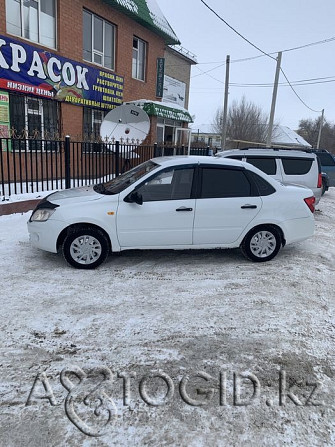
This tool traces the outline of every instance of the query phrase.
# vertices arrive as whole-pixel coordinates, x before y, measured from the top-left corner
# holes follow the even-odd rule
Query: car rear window
[[[276,162],[275,158],[271,157],[247,157],[246,161],[259,169],[269,175],[275,175],[276,173]]]
[[[330,154],[324,153],[317,153],[317,155],[319,158],[322,166],[335,166],[335,162],[333,158]]]
[[[283,157],[282,160],[283,167],[285,174],[290,175],[303,175],[307,174],[310,170],[313,162],[313,159],[305,158],[296,158],[286,157],[288,158]]]

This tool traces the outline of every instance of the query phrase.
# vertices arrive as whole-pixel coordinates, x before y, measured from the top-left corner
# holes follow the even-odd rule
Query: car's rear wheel
[[[103,232],[98,229],[88,227],[84,228],[73,229],[66,237],[63,243],[62,249],[65,260],[72,266],[81,269],[94,269],[104,262],[109,253],[109,244],[107,238]]]
[[[281,241],[281,237],[279,231],[274,227],[269,225],[252,229],[246,236],[241,245],[241,248],[244,255],[249,259],[256,262],[263,262],[268,261],[272,259],[276,256],[279,251],[282,244]]]

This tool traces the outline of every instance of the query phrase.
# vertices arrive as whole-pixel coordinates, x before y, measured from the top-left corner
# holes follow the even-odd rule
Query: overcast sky
[[[242,35],[266,53],[277,52],[333,38],[332,41],[292,51],[282,52],[282,68],[297,93],[306,104],[302,103],[289,86],[279,86],[277,100],[275,119],[280,124],[296,130],[300,119],[317,118],[320,113],[313,112],[310,108],[316,111],[325,110],[325,118],[331,122],[335,122],[335,0],[330,0],[206,0],[207,4]],[[189,110],[195,117],[195,123],[191,126],[196,129],[212,123],[216,110],[223,105],[226,54],[231,56],[230,74],[229,102],[238,101],[245,95],[246,99],[260,106],[266,114],[270,112],[272,96],[272,87],[246,86],[246,84],[273,84],[275,75],[276,61],[264,55],[236,34],[218,18],[199,0],[157,0],[160,8],[181,41],[182,46],[196,55],[198,64],[192,67]],[[315,84],[303,85],[294,85],[297,81],[311,80]],[[253,60],[234,62],[239,59],[251,58],[256,56],[263,56]],[[287,83],[282,73],[278,82]],[[211,70],[207,75],[202,73]]]

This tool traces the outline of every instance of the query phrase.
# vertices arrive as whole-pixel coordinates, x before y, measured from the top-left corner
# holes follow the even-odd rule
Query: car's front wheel
[[[255,228],[250,231],[246,236],[241,245],[241,248],[244,255],[249,259],[256,262],[263,262],[268,261],[272,259],[276,256],[280,249],[282,244],[281,237],[279,232],[276,228],[269,225]]]
[[[104,262],[109,253],[109,244],[107,238],[103,232],[98,229],[88,227],[86,228],[80,228],[71,230],[64,240],[62,248],[64,259],[72,266],[81,269],[94,269]]]

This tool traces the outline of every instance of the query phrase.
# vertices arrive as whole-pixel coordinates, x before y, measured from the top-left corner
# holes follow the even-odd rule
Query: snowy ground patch
[[[26,226],[30,213],[0,217],[1,314],[0,325],[0,446],[50,446],[175,445],[196,446],[219,445],[335,445],[334,403],[335,377],[334,343],[335,339],[334,297],[335,281],[335,191],[332,187],[317,207],[315,237],[307,241],[285,247],[273,261],[265,264],[254,264],[244,259],[239,250],[219,251],[133,251],[112,256],[96,271],[81,271],[70,268],[60,256],[30,248]]]

